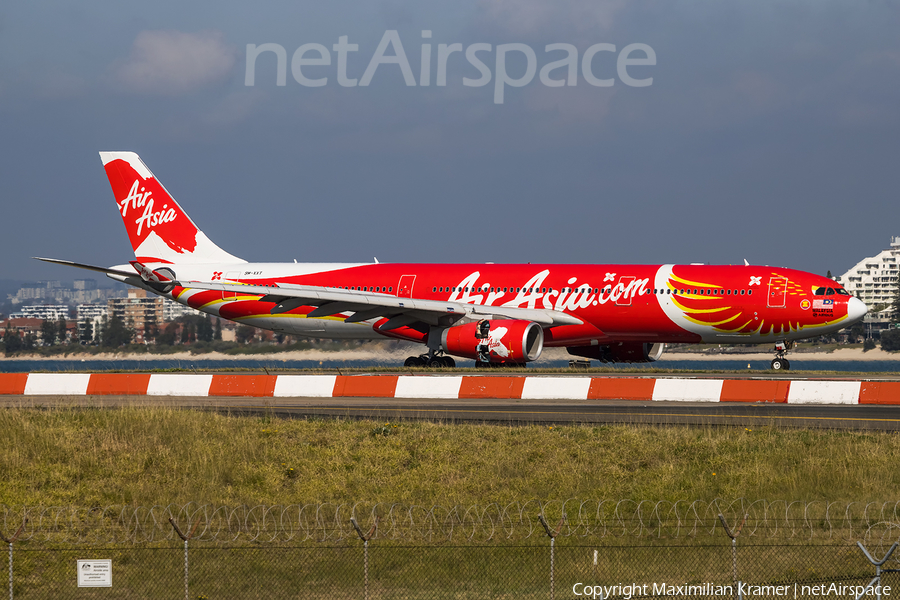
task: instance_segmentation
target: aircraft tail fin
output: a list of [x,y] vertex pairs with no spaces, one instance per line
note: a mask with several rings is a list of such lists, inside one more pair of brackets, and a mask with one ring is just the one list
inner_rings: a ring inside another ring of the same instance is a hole
[[146,263],[241,263],[245,261],[226,252],[211,241],[196,225],[134,152],[101,152],[100,155],[137,260]]

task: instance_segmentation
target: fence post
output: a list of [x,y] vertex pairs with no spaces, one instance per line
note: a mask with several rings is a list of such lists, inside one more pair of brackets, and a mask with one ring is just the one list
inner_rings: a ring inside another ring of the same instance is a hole
[[193,536],[201,520],[198,518],[191,530],[187,535],[183,534],[171,516],[168,520],[173,527],[178,536],[184,541],[184,582],[185,600],[189,600],[188,583],[189,566],[188,561],[188,542]]
[[28,523],[28,519],[24,519],[15,534],[11,539],[0,533],[0,538],[9,545],[9,600],[13,600],[12,589],[12,545],[19,537],[25,529],[25,525]]
[[738,600],[742,600],[742,593],[741,586],[742,582],[738,580],[737,575],[736,546],[736,538],[740,533],[749,515],[745,513],[744,517],[736,531],[732,532],[727,523],[724,516],[719,512],[719,518],[727,535],[732,539],[732,558],[733,584],[735,588]]
[[368,600],[368,541],[374,534],[377,528],[378,522],[378,517],[376,516],[374,524],[368,533],[364,535],[354,516],[350,520],[359,537],[364,541],[364,600]]
[[856,545],[862,550],[866,557],[876,568],[876,575],[856,598],[856,600],[860,600],[874,584],[877,596],[877,600],[881,600],[881,576],[883,571],[881,567],[887,561],[898,546],[900,542],[895,542],[887,552],[883,559],[879,560],[874,559],[868,552],[859,540]]
[[25,518],[16,533],[10,538],[8,538],[0,532],[0,538],[2,538],[4,542],[8,544],[9,578],[9,596],[10,600],[13,600],[13,544],[19,537],[24,530],[24,528],[29,519]]
[[550,600],[554,600],[555,594],[555,539],[558,535],[565,520],[565,515],[562,516],[555,530],[551,530],[542,513],[538,517],[547,534],[551,538],[550,569]]

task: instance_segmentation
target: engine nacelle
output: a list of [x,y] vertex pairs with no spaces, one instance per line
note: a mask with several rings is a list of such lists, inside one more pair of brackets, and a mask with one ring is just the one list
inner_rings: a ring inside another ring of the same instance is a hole
[[[449,354],[479,360],[479,346],[483,345],[489,363],[523,363],[538,359],[542,351],[544,338],[543,330],[537,323],[525,320],[512,320],[506,319],[484,321],[451,327],[443,331],[441,341],[443,350]],[[490,326],[484,338],[485,322]]]
[[613,363],[628,363],[653,362],[660,359],[666,344],[660,344],[636,342],[619,342],[608,345],[566,347],[568,353],[575,356]]

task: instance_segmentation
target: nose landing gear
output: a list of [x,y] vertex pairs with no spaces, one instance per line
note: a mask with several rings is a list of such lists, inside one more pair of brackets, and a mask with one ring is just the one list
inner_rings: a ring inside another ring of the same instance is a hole
[[775,347],[775,357],[771,363],[771,369],[776,371],[783,370],[790,370],[790,363],[785,356],[787,351],[793,347],[793,342],[777,341]]

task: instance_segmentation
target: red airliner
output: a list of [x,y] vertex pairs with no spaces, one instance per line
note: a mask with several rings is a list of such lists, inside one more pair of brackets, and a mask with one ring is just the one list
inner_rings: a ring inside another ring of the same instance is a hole
[[643,362],[659,360],[666,343],[774,344],[776,355],[772,369],[789,369],[785,353],[796,340],[836,332],[864,318],[867,306],[830,279],[801,271],[769,266],[517,264],[367,264],[249,263],[222,250],[199,229],[134,152],[102,152],[101,157],[136,256],[129,264],[106,268],[53,259],[39,259],[103,272],[114,279],[145,289],[207,313],[233,321],[288,334],[337,339],[400,339],[424,344],[428,352],[407,358],[406,366],[456,366],[451,356],[475,359],[478,364],[521,364],[538,359],[544,347],[564,347],[575,356],[607,362]]

